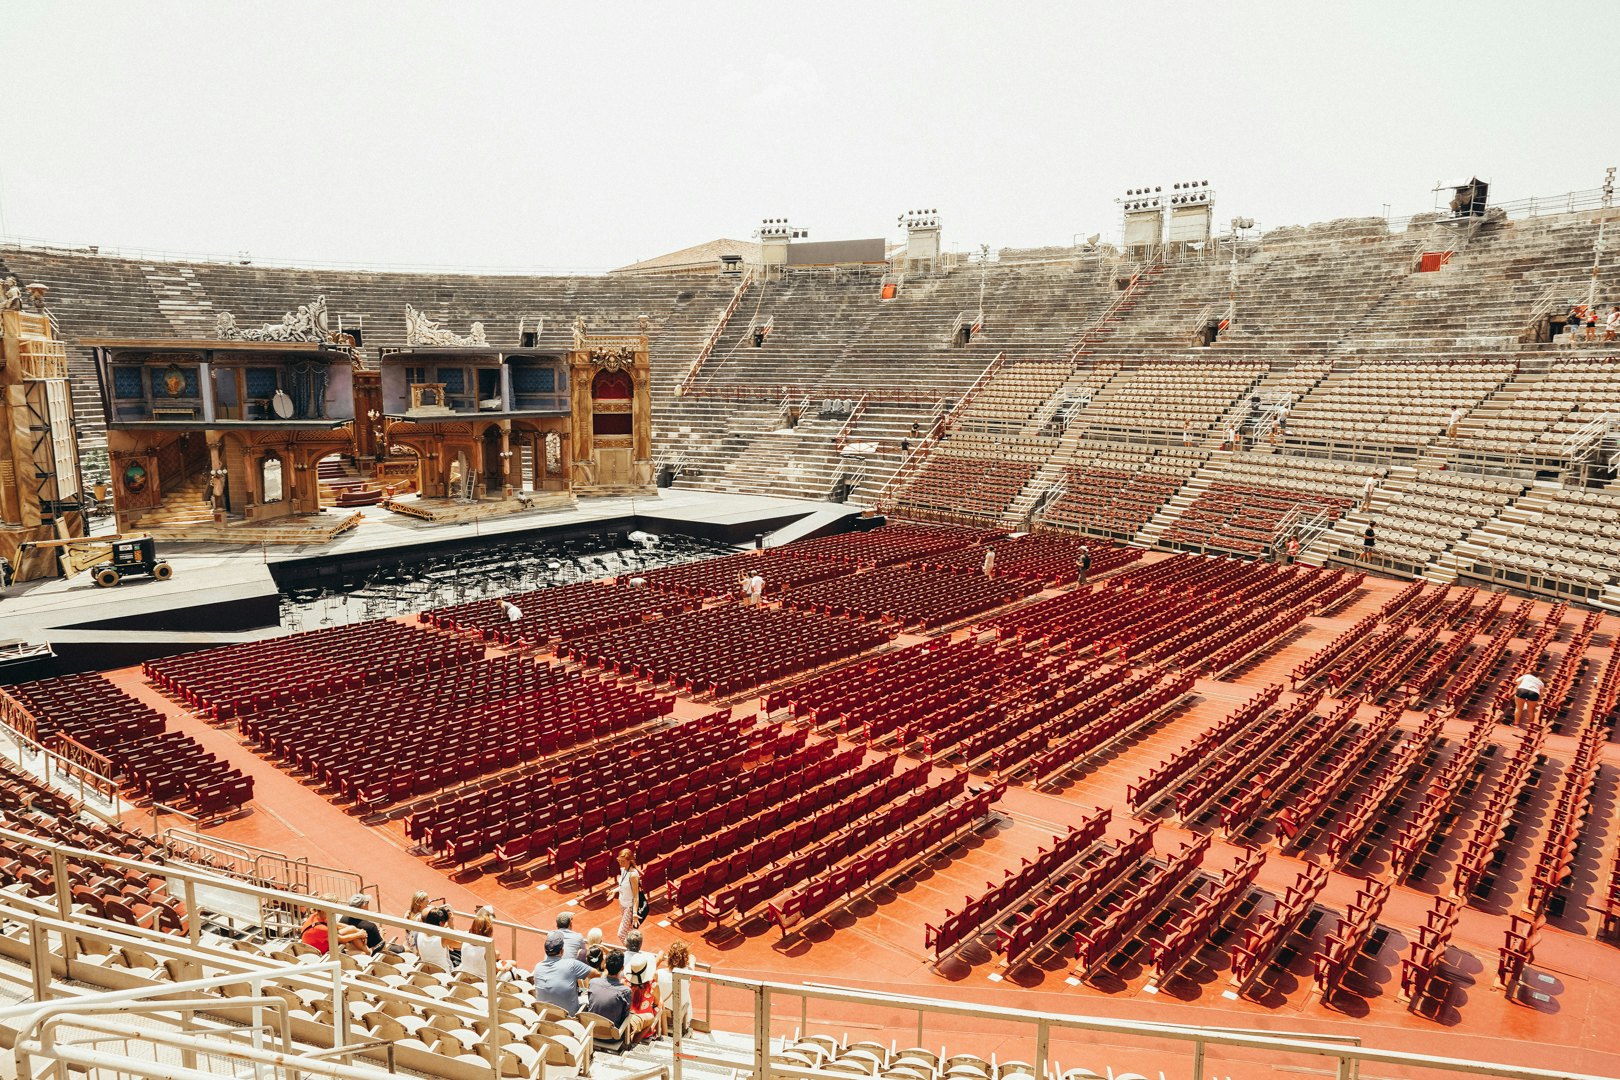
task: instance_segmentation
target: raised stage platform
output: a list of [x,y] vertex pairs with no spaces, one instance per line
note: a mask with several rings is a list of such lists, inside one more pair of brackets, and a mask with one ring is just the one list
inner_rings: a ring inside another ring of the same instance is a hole
[[[0,638],[52,645],[58,655],[52,673],[29,669],[17,678],[130,664],[155,656],[238,641],[277,636],[291,629],[280,625],[281,591],[284,584],[375,566],[438,549],[469,548],[489,541],[608,530],[682,533],[734,545],[752,545],[756,537],[813,517],[813,531],[834,531],[861,514],[861,507],[783,498],[663,489],[658,494],[582,499],[572,508],[541,507],[485,519],[432,522],[374,507],[361,508],[361,522],[326,543],[305,545],[167,541],[159,549],[176,573],[168,582],[133,576],[111,590],[97,586],[89,575],[14,584],[0,593]],[[334,523],[354,511],[332,512]]]

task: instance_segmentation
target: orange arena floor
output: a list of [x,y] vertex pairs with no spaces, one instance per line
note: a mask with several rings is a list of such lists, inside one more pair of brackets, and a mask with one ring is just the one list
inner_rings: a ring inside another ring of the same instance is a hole
[[[1400,958],[1428,911],[1477,806],[1459,820],[1428,881],[1396,886],[1378,921],[1391,931],[1376,957],[1363,957],[1341,993],[1327,1005],[1314,992],[1306,949],[1257,1001],[1227,997],[1227,973],[1198,969],[1150,994],[1145,967],[1135,961],[1091,986],[1070,979],[1070,953],[1048,950],[1035,966],[1002,975],[989,952],[971,944],[935,969],[924,946],[924,923],[935,922],[1096,806],[1113,806],[1112,839],[1139,824],[1125,805],[1125,786],[1265,685],[1288,682],[1290,669],[1403,588],[1406,583],[1372,577],[1330,616],[1316,617],[1222,680],[1200,679],[1190,702],[1090,763],[1055,794],[1013,785],[1000,803],[997,823],[912,875],[785,939],[762,918],[738,928],[715,929],[682,920],[658,902],[644,930],[650,949],[681,936],[720,974],[868,988],[1053,1012],[1158,1022],[1356,1035],[1372,1046],[1620,1077],[1620,1045],[1614,1037],[1620,1001],[1616,946],[1597,939],[1598,914],[1615,854],[1619,747],[1607,742],[1566,910],[1539,939],[1526,993],[1513,1001],[1492,985],[1507,915],[1521,905],[1574,736],[1548,734],[1543,751],[1550,760],[1524,809],[1494,893],[1463,911],[1446,967],[1461,978],[1449,1005],[1434,1019],[1414,1015],[1398,1001]],[[252,811],[208,829],[209,834],[352,870],[379,885],[385,909],[398,913],[416,888],[445,897],[461,911],[488,901],[501,918],[548,928],[558,910],[573,905],[576,929],[600,926],[611,940],[619,915],[613,901],[439,868],[411,853],[400,820],[370,827],[243,745],[232,728],[209,726],[145,683],[136,668],[106,674],[214,753],[254,776],[256,795]],[[924,1034],[928,1043],[973,1041],[960,1048],[1028,1058],[1028,1044],[990,1026],[955,1023]],[[1317,903],[1330,911],[1315,927],[1318,945],[1364,877],[1381,870],[1382,852],[1359,870],[1335,872]],[[1588,653],[1593,662],[1579,680],[1576,709],[1585,709],[1620,625],[1606,617]],[[1302,864],[1271,847],[1257,886],[1274,895],[1293,882]],[[908,1042],[904,1021],[817,1008],[852,1032],[868,1028]],[[1205,872],[1224,870],[1242,850],[1216,837],[1202,864]],[[1159,825],[1155,853],[1170,853],[1192,835],[1167,819]],[[1209,1068],[1236,1075],[1258,1056],[1214,1053]],[[1571,610],[1551,651],[1555,662],[1584,612]],[[1169,1071],[1187,1054],[1160,1049],[1140,1051]],[[681,698],[675,717],[696,716],[714,707]],[[1513,729],[1499,726],[1491,737],[1506,750],[1517,741]],[[1491,757],[1482,792],[1502,768],[1505,753]],[[1452,721],[1445,730],[1449,746],[1468,725]],[[526,944],[515,958],[526,967],[537,958]],[[130,824],[149,828],[150,815],[133,810]],[[1401,726],[1415,729],[1423,714],[1408,711]],[[731,1010],[717,997],[717,1028]],[[1052,1055],[1067,1065],[1071,1060],[1057,1040]],[[375,751],[388,753],[385,722]]]

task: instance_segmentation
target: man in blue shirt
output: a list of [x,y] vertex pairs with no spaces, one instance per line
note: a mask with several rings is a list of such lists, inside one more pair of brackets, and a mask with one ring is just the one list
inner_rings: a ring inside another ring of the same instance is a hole
[[571,959],[580,959],[586,944],[584,936],[572,929],[573,911],[563,911],[556,916],[557,933],[561,934],[563,938],[563,957]]
[[595,974],[594,970],[580,960],[564,955],[565,940],[562,931],[552,931],[545,941],[545,959],[532,971],[536,1000],[555,1005],[562,1009],[571,1017],[579,1013],[581,981]]

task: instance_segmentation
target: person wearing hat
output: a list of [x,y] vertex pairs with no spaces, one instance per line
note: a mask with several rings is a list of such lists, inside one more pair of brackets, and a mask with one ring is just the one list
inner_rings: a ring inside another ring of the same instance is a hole
[[[656,964],[656,955],[645,952],[627,950],[625,957],[625,980],[631,988],[630,1014],[639,1017],[640,1030],[652,1033],[650,1037],[657,1037],[660,1000],[655,968]],[[640,935],[638,930],[632,936]]]
[[[375,953],[381,950],[384,944],[383,936],[377,923],[357,915],[344,915],[339,918],[339,924],[360,929],[365,933],[365,948],[370,952]],[[353,908],[368,909],[371,901],[369,894],[359,892],[350,897],[348,905]]]
[[555,930],[547,935],[544,947],[545,959],[534,968],[532,976],[536,1000],[558,1006],[571,1017],[580,1011],[580,984],[596,973],[593,969],[577,958],[564,956],[565,938],[563,931]]

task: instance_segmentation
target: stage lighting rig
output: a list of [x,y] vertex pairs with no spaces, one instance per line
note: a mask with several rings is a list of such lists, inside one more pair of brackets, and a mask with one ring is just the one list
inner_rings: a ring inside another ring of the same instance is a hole
[[762,220],[761,224],[753,233],[754,238],[763,240],[768,239],[783,240],[802,239],[808,237],[808,230],[793,227],[786,218],[770,218]]

